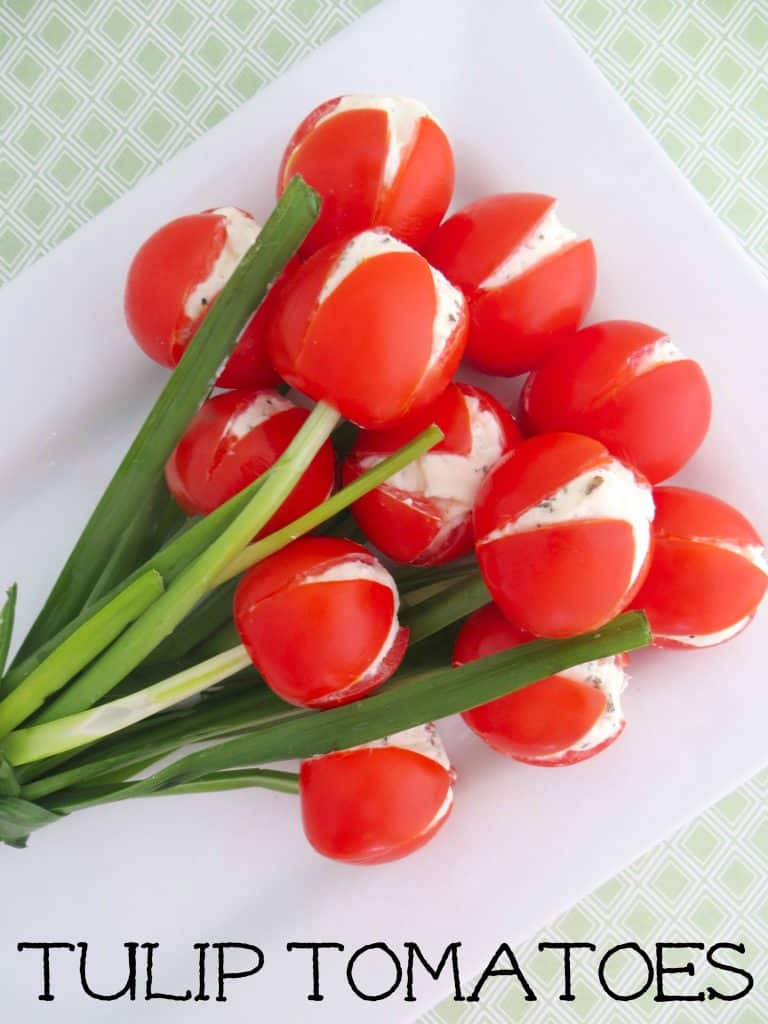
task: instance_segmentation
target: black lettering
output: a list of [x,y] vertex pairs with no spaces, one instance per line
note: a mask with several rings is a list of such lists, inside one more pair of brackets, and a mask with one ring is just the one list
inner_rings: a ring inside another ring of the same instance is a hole
[[335,949],[343,952],[345,948],[343,944],[332,942],[289,942],[286,947],[288,953],[296,949],[312,949],[312,993],[306,997],[308,1001],[321,1001],[325,998],[320,991],[319,949]]
[[572,993],[572,976],[571,951],[575,949],[587,949],[594,953],[597,947],[593,944],[588,942],[574,943],[565,942],[561,943],[543,942],[538,945],[539,952],[547,950],[563,950],[563,992],[558,998],[562,1001],[574,1001],[576,997]]
[[666,975],[683,973],[693,977],[695,973],[695,965],[690,961],[681,967],[668,967],[664,965],[664,951],[675,949],[692,949],[703,950],[705,947],[703,943],[656,943],[656,994],[653,1001],[661,1002],[703,1001],[706,993],[702,992],[694,995],[670,995],[664,991],[664,979]]
[[51,988],[51,969],[50,958],[51,950],[56,949],[65,949],[69,951],[74,951],[76,947],[72,944],[68,943],[18,943],[17,948],[18,953],[27,950],[43,950],[42,965],[43,978],[42,991],[37,997],[39,1001],[54,1001],[55,997],[52,993]]
[[142,948],[147,951],[146,964],[146,975],[145,1000],[150,1001],[154,999],[159,999],[173,1001],[187,1001],[192,998],[192,994],[191,990],[187,990],[184,995],[171,994],[153,991],[154,952],[159,947],[159,943],[146,942],[142,944]]
[[450,959],[453,982],[453,1001],[465,1001],[462,993],[458,957],[458,950],[461,946],[460,942],[450,943],[445,949],[442,957],[437,967],[433,968],[424,956],[416,942],[405,942],[407,954],[406,991],[405,1001],[415,1001],[414,988],[414,958],[417,957],[423,967],[434,980],[438,979]]
[[[218,993],[215,1001],[224,1002],[228,1000],[225,994],[225,981],[231,979],[245,978],[254,975],[260,971],[264,964],[264,953],[257,947],[247,943],[212,943],[213,948],[218,949]],[[247,950],[255,953],[257,961],[256,966],[249,970],[238,972],[228,972],[225,968],[225,951],[231,949]]]
[[193,948],[198,949],[198,990],[195,996],[195,1001],[208,1001],[210,998],[206,991],[206,952],[210,947],[210,943],[195,943]]
[[[537,996],[528,983],[521,969],[513,952],[507,943],[503,943],[496,952],[482,974],[472,993],[466,1001],[479,1002],[481,990],[489,978],[497,976],[505,976],[516,977],[525,991],[525,1001],[537,1001]],[[506,956],[510,964],[509,968],[497,968],[496,965],[502,956]]]
[[[617,1001],[632,1001],[638,999],[648,991],[653,983],[654,973],[654,967],[649,957],[637,943],[624,943],[611,948],[603,957],[598,968],[598,978],[603,991],[613,999]],[[612,990],[608,984],[605,975],[608,962],[615,954],[624,950],[633,950],[639,954],[647,969],[647,978],[643,987],[634,993],[627,995],[619,994]]]
[[80,941],[77,945],[80,950],[80,963],[79,970],[81,987],[86,995],[93,999],[101,1001],[116,1001],[128,995],[130,1001],[136,1001],[136,968],[138,943],[133,942],[123,943],[128,953],[128,978],[123,988],[114,993],[106,995],[95,992],[90,986],[87,980],[87,965],[88,943]]
[[[403,973],[401,964],[396,954],[384,943],[380,942],[366,945],[361,947],[353,954],[348,963],[346,972],[349,985],[353,992],[360,998],[366,1001],[380,1001],[392,995],[400,985]],[[363,992],[357,985],[354,979],[353,970],[355,965],[360,957],[371,950],[381,950],[389,957],[395,968],[395,980],[388,990],[374,995]]]
[[746,980],[746,985],[738,992],[734,994],[723,994],[711,987],[707,987],[707,996],[709,1000],[717,999],[727,1001],[735,1001],[745,997],[754,988],[754,977],[747,971],[724,962],[716,958],[715,954],[722,950],[730,950],[745,956],[746,949],[743,943],[736,944],[721,942],[714,945],[707,951],[707,960],[710,965],[724,972],[738,975]]

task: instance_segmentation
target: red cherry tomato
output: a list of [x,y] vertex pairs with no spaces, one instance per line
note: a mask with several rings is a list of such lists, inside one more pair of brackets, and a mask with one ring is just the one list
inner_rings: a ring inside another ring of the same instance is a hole
[[[124,297],[125,314],[130,331],[141,348],[154,360],[164,366],[175,367],[214,301],[247,249],[257,236],[259,228],[250,214],[234,208],[223,208],[177,218],[156,231],[138,250],[129,268]],[[269,362],[265,330],[275,298],[273,288],[250,321],[218,378],[217,385],[227,388],[273,387],[280,380]]]
[[381,486],[359,499],[352,507],[357,522],[370,541],[387,556],[398,561],[426,565],[436,565],[468,553],[473,545],[471,515],[475,497],[480,484],[492,466],[521,437],[513,417],[491,394],[468,385],[451,383],[434,402],[399,425],[388,430],[360,432],[343,467],[344,484],[350,482],[410,441],[431,423],[437,424],[445,435],[444,440]]
[[304,829],[310,843],[321,854],[332,859],[357,864],[376,864],[398,859],[423,846],[445,822],[450,812],[453,798],[453,775],[433,726],[426,726],[396,734],[379,743],[314,758],[303,762],[300,771],[300,794]]
[[379,225],[417,248],[424,243],[440,222],[451,200],[454,178],[453,158],[450,143],[436,120],[420,102],[400,97],[351,95],[334,98],[313,110],[297,128],[284,154],[278,180],[278,194],[282,193],[293,176],[298,173],[323,196],[320,216],[301,249],[305,257],[327,243]]
[[367,694],[393,674],[405,653],[408,631],[397,624],[398,596],[392,576],[365,548],[348,540],[325,537],[304,537],[252,568],[237,588],[234,606],[235,623],[248,653],[270,687],[287,702],[306,707],[324,707],[351,702]]
[[377,429],[389,426],[432,400],[445,389],[462,355],[466,334],[466,306],[460,290],[454,288],[416,252],[383,231],[375,229],[323,248],[301,266],[279,294],[271,323],[270,354],[276,369],[295,387],[316,399],[329,402],[344,416],[363,427]]
[[[547,766],[563,766],[573,764],[594,756],[617,739],[625,725],[619,706],[619,697],[626,683],[627,655],[619,655],[585,664],[544,679],[504,697],[463,713],[462,717],[468,726],[493,749],[524,763]],[[472,614],[464,623],[455,642],[453,664],[457,666],[509,649],[532,640],[531,635],[511,624],[494,604],[489,604]]]
[[599,628],[622,610],[633,597],[646,574],[650,551],[650,524],[653,517],[653,502],[648,482],[613,457],[601,443],[575,433],[542,434],[519,444],[496,465],[482,485],[475,504],[474,523],[479,565],[494,600],[513,623],[540,637],[566,637]]
[[[257,391],[231,391],[208,399],[194,417],[166,465],[166,478],[170,491],[187,514],[208,514],[260,477],[282,455],[309,414],[275,391],[264,389]],[[292,522],[326,499],[333,490],[335,478],[334,452],[330,442],[325,442],[291,493],[260,534],[266,535]]]
[[484,372],[512,377],[537,367],[567,333],[579,327],[589,309],[595,292],[596,264],[594,248],[590,239],[581,239],[560,224],[555,215],[556,200],[546,195],[520,193],[493,195],[473,203],[446,220],[434,234],[425,250],[428,260],[466,293],[470,307],[470,328],[466,357]]
[[715,646],[737,636],[752,620],[768,586],[768,566],[762,541],[752,525],[740,512],[725,502],[706,493],[679,487],[660,487],[655,489],[654,553],[646,581],[634,600],[634,606],[644,610],[649,620],[655,644],[662,647],[691,648]]
[[652,483],[665,479],[680,470],[702,443],[710,422],[711,400],[707,381],[699,364],[683,356],[662,331],[641,323],[616,320],[593,325],[583,329],[552,353],[546,362],[527,379],[521,398],[521,416],[529,432],[568,430],[586,434],[600,440],[615,456],[636,466]]

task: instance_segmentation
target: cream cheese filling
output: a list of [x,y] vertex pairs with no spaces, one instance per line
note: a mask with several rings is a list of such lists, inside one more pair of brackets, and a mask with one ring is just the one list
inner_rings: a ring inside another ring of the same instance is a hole
[[487,543],[509,536],[559,524],[590,520],[624,520],[630,525],[634,539],[634,554],[629,587],[636,581],[649,551],[654,506],[651,488],[639,483],[632,471],[617,460],[612,459],[604,465],[600,465],[577,476],[555,492],[524,512],[514,520],[488,534],[480,543]]
[[388,133],[388,148],[382,175],[382,184],[386,189],[393,183],[415,139],[419,124],[422,118],[436,120],[425,105],[419,101],[405,97],[362,94],[351,94],[342,97],[337,105],[317,121],[315,127],[342,113],[353,110],[371,109],[384,111],[387,115]]
[[223,207],[212,211],[224,218],[226,234],[223,246],[207,278],[197,283],[187,297],[184,308],[185,315],[194,320],[215,298],[227,282],[247,251],[255,241],[261,229],[255,220],[236,208],[232,207]]
[[[387,253],[415,253],[414,249],[380,229],[368,229],[353,237],[343,249],[327,277],[319,294],[318,305],[322,304],[357,267],[366,260]],[[427,372],[438,363],[463,311],[464,305],[463,293],[449,282],[440,271],[428,264],[435,290],[436,310],[433,325],[433,338]]]
[[548,257],[575,243],[580,237],[561,223],[554,205],[536,225],[526,239],[504,258],[501,262],[478,286],[483,290],[491,290],[502,287]]
[[312,583],[369,580],[386,587],[393,595],[393,613],[387,635],[378,652],[363,673],[348,686],[333,696],[340,697],[346,692],[373,677],[380,669],[395,641],[400,627],[398,622],[399,594],[395,583],[390,573],[382,565],[355,559],[349,559],[332,565],[318,574],[305,577],[299,581],[299,585],[307,585]]
[[269,391],[261,393],[243,410],[231,418],[226,427],[226,434],[237,439],[241,439],[257,427],[274,416],[287,410],[295,408],[293,403],[278,393]]

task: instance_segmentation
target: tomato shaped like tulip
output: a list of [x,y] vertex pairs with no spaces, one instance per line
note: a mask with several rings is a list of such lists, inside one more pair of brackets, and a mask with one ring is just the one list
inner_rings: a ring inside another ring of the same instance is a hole
[[[278,460],[308,417],[308,413],[277,392],[269,389],[251,391],[233,391],[220,394],[207,400],[192,420],[166,465],[166,479],[171,493],[188,514],[208,514],[258,478]],[[326,499],[334,489],[335,465],[333,448],[328,440],[322,447],[287,498],[262,531],[265,535],[295,520]]]
[[698,648],[715,646],[740,634],[752,620],[768,586],[768,570],[763,543],[753,526],[737,509],[712,495],[685,488],[667,486],[655,488],[654,552],[646,581],[634,600],[633,606],[645,610],[656,645],[675,648]]
[[[625,725],[620,704],[621,696],[627,684],[627,658],[624,654],[584,663],[539,681],[491,702],[463,713],[462,717],[468,726],[493,749],[524,763],[553,767],[571,765],[587,759],[602,751],[617,739]],[[476,611],[464,622],[455,642],[453,664],[457,666],[518,646],[534,639],[530,634],[511,624],[493,603]]]
[[518,445],[495,466],[481,487],[475,504],[474,523],[479,565],[493,599],[512,622],[536,636],[562,638],[599,628],[627,606],[645,578],[651,547],[651,522],[655,511],[650,485],[635,471],[618,460],[598,441],[573,433],[542,434]]
[[[163,366],[175,367],[212,304],[259,233],[260,227],[249,213],[233,207],[224,207],[178,218],[161,227],[140,247],[129,268],[124,297],[125,314],[131,334],[147,355]],[[265,330],[274,296],[270,292],[248,324],[218,378],[218,386],[226,388],[250,388],[276,385],[279,379],[269,361]]]
[[246,574],[235,593],[234,621],[251,659],[273,691],[289,703],[306,707],[321,708],[347,703],[366,695],[392,675],[406,651],[408,631],[397,623],[399,600],[395,583],[388,571],[363,547],[349,540],[327,537],[307,537],[297,541],[255,566]]
[[383,230],[371,230],[319,250],[291,276],[290,286],[279,291],[270,327],[270,354],[275,368],[289,383],[317,400],[326,401],[347,418],[365,428],[386,428],[433,400],[445,389],[461,358],[466,338],[467,308],[463,296],[419,254]]
[[279,173],[278,195],[285,189],[293,176],[298,173],[323,196],[320,216],[300,251],[306,256],[323,245],[374,226],[384,226],[396,236],[417,247],[424,243],[440,222],[450,202],[454,180],[453,154],[445,133],[426,107],[416,100],[395,96],[343,95],[320,105],[303,120],[288,144]]
[[300,796],[305,834],[316,851],[330,859],[359,864],[377,864],[401,858],[423,846],[445,822],[452,808],[454,775],[442,743],[433,724],[413,728],[363,746],[313,758],[302,763],[300,770]]
[[406,444],[431,423],[438,424],[445,439],[351,506],[357,522],[370,541],[383,553],[394,560],[422,565],[436,565],[468,553],[473,547],[472,510],[479,486],[491,468],[521,437],[513,417],[491,394],[468,385],[452,383],[434,402],[398,426],[388,430],[360,432],[344,465],[344,479],[347,484]]
[[567,334],[580,326],[593,300],[596,280],[596,259],[592,242],[562,225],[556,213],[556,200],[550,196],[525,193],[492,195],[474,202],[445,221],[434,234],[425,251],[427,258],[467,295],[470,307],[470,329],[466,357],[480,369],[494,375],[513,376],[536,368]]
[[711,399],[708,384],[699,363],[685,357],[662,331],[642,323],[618,320],[595,324],[578,332],[527,379],[521,398],[521,416],[529,432],[568,430],[586,434],[600,440],[615,456],[636,466],[653,483],[675,474],[691,457],[705,438],[711,415]]

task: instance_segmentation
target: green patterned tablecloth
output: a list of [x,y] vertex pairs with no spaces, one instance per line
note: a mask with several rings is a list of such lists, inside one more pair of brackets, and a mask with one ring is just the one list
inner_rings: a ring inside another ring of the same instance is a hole
[[[12,277],[293,63],[353,20],[376,0],[0,0],[0,283]],[[692,1024],[709,1019],[736,1024],[764,1024],[768,1019],[768,992],[756,990],[748,1002],[659,1007],[649,997],[630,1004],[613,1004],[600,995],[593,980],[576,978],[577,1003],[558,1002],[556,960],[533,954],[539,940],[591,941],[601,947],[624,942],[744,940],[757,978],[768,976],[768,772],[745,785],[599,889],[519,950],[541,998],[538,1003],[523,1003],[518,987],[499,981],[489,984],[482,1005],[445,1003],[427,1014],[423,1024],[490,1024],[494,1022],[622,1024],[659,1020],[669,1024]],[[759,262],[768,265],[768,0],[549,0],[581,44],[678,165]],[[630,984],[633,969],[627,966],[623,982]]]

